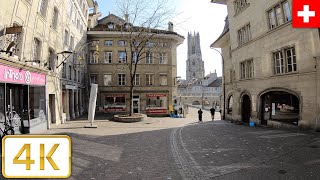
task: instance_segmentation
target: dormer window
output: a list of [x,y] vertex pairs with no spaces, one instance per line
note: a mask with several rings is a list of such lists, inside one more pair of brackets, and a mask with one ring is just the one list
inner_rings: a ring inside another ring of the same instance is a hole
[[112,23],[110,23],[106,26],[108,26],[108,29],[114,29],[114,24]]

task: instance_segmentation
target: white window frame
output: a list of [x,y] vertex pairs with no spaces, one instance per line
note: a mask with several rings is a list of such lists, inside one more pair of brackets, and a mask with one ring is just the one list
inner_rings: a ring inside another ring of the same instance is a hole
[[153,64],[153,53],[149,51],[147,52],[146,53],[146,64]]
[[[127,61],[127,53],[124,51],[118,51],[118,62],[121,63],[126,63]],[[122,54],[124,54],[124,57],[119,56]]]
[[104,62],[107,64],[111,64],[112,62],[112,51],[105,51],[104,54]]
[[104,45],[107,46],[113,46],[113,40],[105,40]]
[[126,74],[120,73],[122,74],[117,74],[117,82],[118,86],[125,86],[126,84]]
[[254,77],[254,66],[253,59],[249,59],[251,60],[247,60],[240,63],[240,78],[243,79],[249,79]]
[[[297,62],[295,48],[294,46],[290,46],[292,47],[288,47],[282,48],[282,49],[275,52],[273,52],[274,70],[274,74],[278,75],[279,74],[292,73],[297,72]],[[290,56],[287,55],[290,54]],[[291,53],[288,53],[289,52]]]
[[140,86],[140,74],[135,74],[133,82],[134,86]]
[[146,86],[150,86],[154,85],[154,74],[152,73],[146,73]]
[[276,4],[271,7],[267,12],[268,21],[269,25],[269,29],[273,29],[283,24],[292,20],[292,16],[289,2],[286,0],[282,1],[280,1]]
[[38,38],[34,38],[33,43],[33,50],[32,65],[39,65],[39,63],[35,62],[35,60],[39,60],[40,62],[41,51],[41,47],[42,43],[40,39]]
[[249,23],[238,30],[238,44],[241,45],[246,43],[250,41],[251,39],[251,28],[250,23]]
[[159,64],[167,64],[167,53],[163,52],[161,53],[159,53],[159,57],[160,55],[159,60]]

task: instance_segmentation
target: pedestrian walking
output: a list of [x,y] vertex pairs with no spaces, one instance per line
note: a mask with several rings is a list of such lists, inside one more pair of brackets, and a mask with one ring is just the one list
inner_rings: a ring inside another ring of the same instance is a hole
[[210,110],[212,121],[214,121],[215,112],[215,108],[213,106]]
[[203,110],[202,112],[201,107],[198,112],[199,123],[200,122],[202,122],[202,118]]

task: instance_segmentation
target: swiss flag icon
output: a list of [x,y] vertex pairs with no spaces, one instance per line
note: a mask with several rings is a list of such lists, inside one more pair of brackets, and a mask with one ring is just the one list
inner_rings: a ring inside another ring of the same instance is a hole
[[293,28],[319,28],[320,26],[320,0],[293,0],[292,19],[292,24]]

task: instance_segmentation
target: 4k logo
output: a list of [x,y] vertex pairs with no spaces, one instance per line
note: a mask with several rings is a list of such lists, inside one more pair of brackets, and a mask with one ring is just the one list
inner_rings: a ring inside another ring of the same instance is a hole
[[71,141],[68,136],[52,135],[14,135],[12,136],[5,136],[2,142],[2,171],[3,175],[7,178],[68,178],[71,174]]

